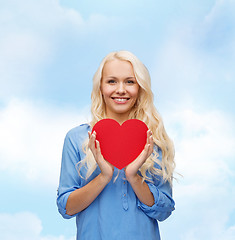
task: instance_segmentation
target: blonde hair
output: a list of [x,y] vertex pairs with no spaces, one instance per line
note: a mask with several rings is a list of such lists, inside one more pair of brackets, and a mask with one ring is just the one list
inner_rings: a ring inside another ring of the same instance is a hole
[[[151,90],[151,81],[149,73],[147,69],[141,61],[134,55],[130,52],[126,51],[120,51],[118,52],[111,52],[103,59],[93,78],[93,89],[91,95],[91,107],[92,119],[90,123],[91,128],[100,120],[106,118],[105,105],[100,89],[101,85],[102,73],[103,68],[106,62],[117,59],[130,62],[132,64],[136,80],[140,86],[139,91],[139,96],[129,115],[129,119],[138,119],[144,122],[152,132],[154,143],[162,150],[162,160],[158,159],[159,155],[157,151],[154,149],[153,153],[146,161],[139,170],[140,170],[144,182],[145,179],[151,181],[151,178],[147,177],[147,172],[151,175],[155,174],[162,177],[164,181],[168,181],[172,184],[173,172],[175,167],[174,156],[174,147],[164,128],[163,122],[153,103],[153,94]],[[83,145],[83,150],[86,154],[86,157],[80,161],[78,171],[84,165],[87,169],[86,179],[95,171],[97,164],[88,146],[88,138]],[[159,166],[159,168],[154,166],[156,162]]]

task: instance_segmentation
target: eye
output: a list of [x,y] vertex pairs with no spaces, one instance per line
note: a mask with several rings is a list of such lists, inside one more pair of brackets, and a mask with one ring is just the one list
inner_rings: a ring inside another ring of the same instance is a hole
[[111,79],[107,81],[107,83],[112,84],[116,83],[114,82],[116,81]]
[[135,84],[135,81],[133,80],[127,80],[126,83],[132,85],[130,84]]
[[126,82],[133,84],[135,82],[133,80],[129,80]]

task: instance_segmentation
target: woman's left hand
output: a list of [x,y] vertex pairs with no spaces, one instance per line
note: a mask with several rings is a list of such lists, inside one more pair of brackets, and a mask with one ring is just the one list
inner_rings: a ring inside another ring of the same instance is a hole
[[124,171],[125,170],[126,177],[129,182],[133,180],[137,177],[137,173],[139,169],[145,162],[152,153],[153,151],[154,142],[153,141],[152,133],[149,129],[147,132],[147,141],[145,146],[143,150],[137,158],[126,167],[125,167]]

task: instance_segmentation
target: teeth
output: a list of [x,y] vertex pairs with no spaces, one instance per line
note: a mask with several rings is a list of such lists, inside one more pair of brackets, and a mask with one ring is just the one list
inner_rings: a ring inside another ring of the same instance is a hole
[[123,102],[128,100],[124,98],[123,98],[114,98],[115,101]]

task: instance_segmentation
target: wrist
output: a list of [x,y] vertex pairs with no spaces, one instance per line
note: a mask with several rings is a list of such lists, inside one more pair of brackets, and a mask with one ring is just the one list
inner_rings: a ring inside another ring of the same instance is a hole
[[131,176],[126,176],[127,180],[130,184],[135,184],[140,181],[141,181],[141,176],[136,173],[135,175]]
[[111,180],[112,178],[112,176],[106,176],[101,173],[100,172],[99,176],[103,184],[107,185]]

